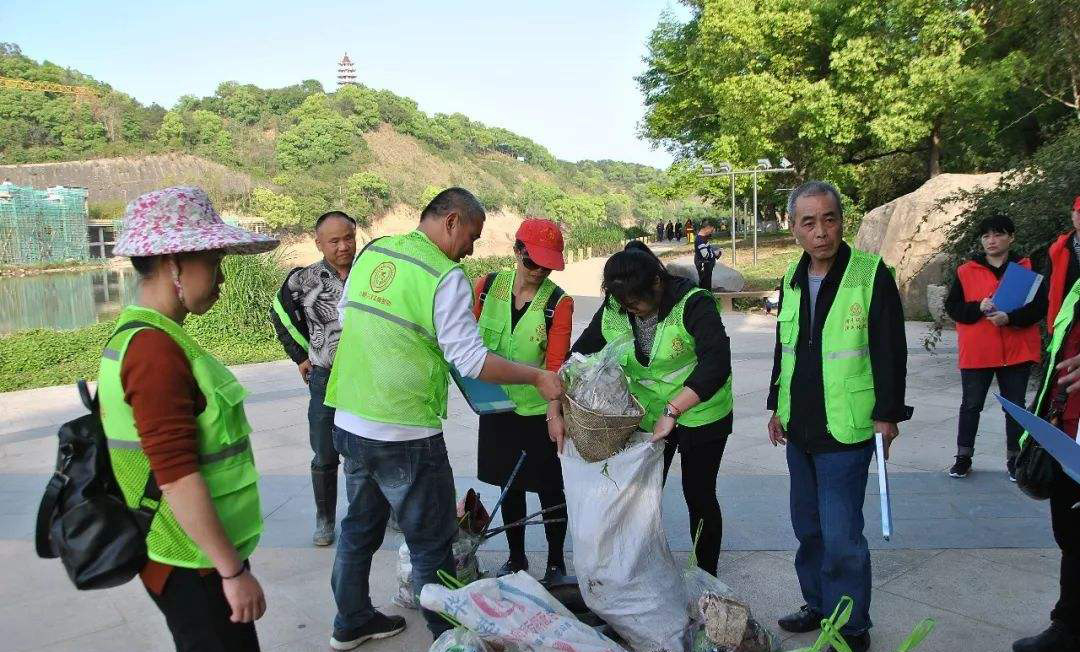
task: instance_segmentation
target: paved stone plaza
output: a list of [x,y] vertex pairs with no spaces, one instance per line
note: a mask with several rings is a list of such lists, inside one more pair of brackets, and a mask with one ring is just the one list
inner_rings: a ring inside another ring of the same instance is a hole
[[[933,356],[920,346],[927,324],[908,323],[908,403],[915,406],[914,420],[903,424],[890,461],[895,516],[893,541],[881,540],[876,476],[871,476],[866,505],[867,528],[874,564],[874,651],[892,652],[920,618],[935,617],[938,627],[920,650],[946,652],[1008,650],[1013,639],[1043,630],[1056,595],[1059,557],[1049,527],[1048,506],[1023,497],[1004,472],[1004,425],[1000,410],[990,398],[981,426],[973,474],[965,480],[950,480],[943,471],[952,463],[960,388],[955,362],[955,334],[947,333]],[[72,386],[0,394],[0,557],[0,649],[10,652],[35,650],[92,652],[173,649],[162,618],[137,581],[115,590],[79,593],[70,585],[58,561],[37,560],[31,540],[38,501],[54,462],[56,426],[83,412]],[[314,516],[310,485],[306,416],[307,392],[290,362],[238,366],[234,371],[251,392],[247,402],[266,516],[266,531],[252,564],[268,595],[268,610],[258,627],[264,650],[326,650],[334,608],[328,581],[334,552],[309,545]],[[795,544],[788,518],[786,468],[783,451],[768,444],[764,407],[772,361],[773,318],[738,314],[724,317],[732,341],[735,381],[735,427],[720,472],[718,491],[726,520],[720,575],[767,624],[802,604],[792,564]],[[445,434],[459,489],[479,488],[491,507],[496,489],[476,482],[476,418],[454,392]],[[678,462],[665,494],[665,523],[673,550],[684,561],[690,547],[686,509],[681,497]],[[399,538],[390,535],[372,568],[372,599],[389,613],[403,613],[388,600],[396,589],[395,566]],[[410,626],[404,635],[359,649],[425,651],[431,640],[417,612],[404,612]],[[504,562],[505,540],[497,537],[483,548],[481,562],[490,570]],[[538,528],[527,537],[534,573],[542,571],[545,543]],[[577,298],[576,328],[580,332],[600,302],[594,297]],[[785,649],[810,644],[812,635],[786,638]]]

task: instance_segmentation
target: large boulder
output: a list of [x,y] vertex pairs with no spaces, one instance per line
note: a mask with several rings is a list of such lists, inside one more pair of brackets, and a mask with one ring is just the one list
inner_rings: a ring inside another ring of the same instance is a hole
[[944,265],[947,257],[941,252],[946,243],[947,231],[968,205],[962,202],[953,202],[946,206],[939,206],[940,201],[960,190],[969,191],[996,185],[1001,177],[1000,173],[981,174],[942,174],[931,179],[918,189],[870,211],[864,217],[855,241],[856,248],[879,253],[887,263],[895,268],[907,318],[924,318],[929,314],[926,289],[928,284],[942,284],[947,277]]
[[[722,290],[732,292],[742,291],[745,286],[745,281],[740,272],[721,263],[717,262],[713,271],[712,280],[713,289],[718,291]],[[697,271],[693,261],[693,254],[664,262],[669,273],[686,278],[697,284],[699,280]]]

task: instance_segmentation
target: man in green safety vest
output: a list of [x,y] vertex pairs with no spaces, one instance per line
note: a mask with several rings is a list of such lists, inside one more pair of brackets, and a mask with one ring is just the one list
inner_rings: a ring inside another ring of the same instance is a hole
[[[437,194],[422,212],[418,228],[410,233],[376,239],[363,248],[353,265],[340,307],[342,332],[326,393],[326,404],[335,408],[334,446],[343,455],[349,501],[348,514],[343,518],[331,583],[338,609],[330,647],[348,651],[369,640],[388,638],[404,630],[405,622],[401,617],[388,617],[373,609],[369,594],[369,575],[373,553],[379,548],[392,510],[411,553],[413,587],[418,593],[425,584],[437,582],[437,571],[455,572],[452,543],[457,531],[454,480],[442,434],[442,420],[446,417],[449,369],[452,364],[461,375],[495,383],[534,385],[545,400],[555,400],[563,394],[560,380],[554,372],[509,361],[487,351],[472,312],[472,289],[458,261],[471,253],[483,229],[486,213],[478,200],[465,189],[450,188]],[[450,627],[438,614],[424,610],[427,625],[435,636]]]
[[789,267],[781,287],[773,372],[768,408],[774,412],[767,428],[772,445],[786,444],[792,525],[799,544],[795,565],[805,603],[799,610],[778,620],[782,630],[801,633],[817,630],[824,614],[830,613],[844,594],[852,597],[856,607],[842,632],[854,652],[864,652],[870,644],[871,567],[862,511],[875,432],[882,433],[886,448],[898,435],[897,423],[910,418],[912,410],[904,404],[907,353],[902,303],[892,275],[879,256],[851,248],[842,240],[843,219],[840,195],[831,184],[812,180],[791,191],[787,206],[796,240],[804,249],[804,255]]

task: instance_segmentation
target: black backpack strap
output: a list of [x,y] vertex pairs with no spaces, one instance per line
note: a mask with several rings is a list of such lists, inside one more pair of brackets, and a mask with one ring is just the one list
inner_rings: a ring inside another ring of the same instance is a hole
[[549,297],[544,309],[545,323],[546,330],[549,334],[552,327],[555,312],[558,304],[565,294],[563,290],[557,286]]
[[50,530],[61,494],[69,482],[69,478],[58,469],[49,480],[37,514],[35,532],[35,546],[37,555],[41,558],[46,559],[57,558],[58,554],[50,543]]
[[490,289],[493,284],[497,274],[495,271],[486,275],[485,280],[480,292],[478,300],[479,306],[482,312],[488,292],[489,294]]

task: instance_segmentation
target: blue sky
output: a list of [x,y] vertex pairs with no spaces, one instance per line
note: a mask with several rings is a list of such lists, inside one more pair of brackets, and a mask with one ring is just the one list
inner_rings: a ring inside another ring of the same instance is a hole
[[490,125],[507,127],[548,147],[557,157],[569,160],[611,158],[666,167],[671,156],[636,138],[636,125],[644,113],[634,76],[642,72],[647,37],[665,8],[685,17],[686,9],[673,0],[517,0],[455,2],[431,0],[369,1],[308,3],[268,1],[108,2],[54,2],[39,0],[1,0],[0,5],[0,40],[18,43],[27,56],[78,69],[146,103],[156,102],[169,108],[181,94],[209,95],[225,79],[275,88],[309,78],[319,79],[329,91],[335,88],[336,62],[345,50],[354,61],[360,82],[414,98],[427,112],[461,112]]

